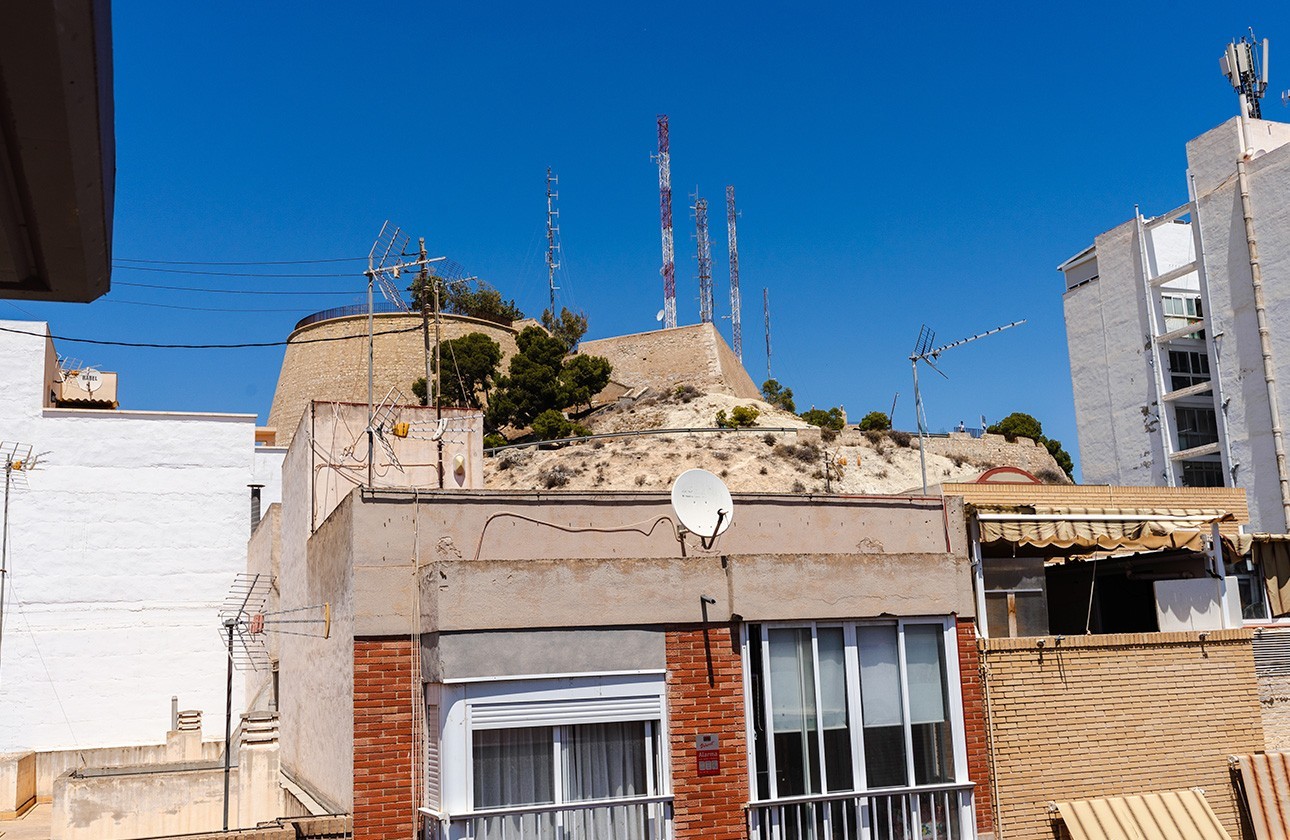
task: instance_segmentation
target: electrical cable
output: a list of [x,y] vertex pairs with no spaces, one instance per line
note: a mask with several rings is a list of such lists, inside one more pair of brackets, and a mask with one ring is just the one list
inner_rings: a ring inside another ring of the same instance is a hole
[[121,304],[177,310],[208,312],[241,313],[301,313],[301,308],[240,308],[194,307],[188,306],[104,298],[102,302],[113,304]]
[[298,260],[238,261],[163,260],[121,257],[114,257],[113,263],[136,263],[162,265],[237,266],[288,265],[332,263],[364,261],[366,257],[309,259]]
[[288,291],[276,290],[208,288],[195,286],[181,286],[121,281],[113,281],[113,287],[119,286],[205,293],[234,294],[307,296],[318,295],[345,295],[358,294],[353,290],[313,290],[309,291],[293,290]]
[[[130,342],[79,338],[67,336],[32,332],[4,327],[0,327],[0,332],[5,332],[39,338],[49,338],[54,340],[95,345],[153,349],[236,349],[259,348],[343,341],[368,338],[368,334],[334,336],[292,341],[286,340],[266,342],[252,342],[228,344],[171,344]],[[420,325],[408,328],[375,332],[375,336],[402,334],[421,330]]]
[[273,278],[320,278],[341,277],[352,278],[362,276],[363,272],[315,273],[269,273],[247,272],[233,272],[154,267],[150,266],[126,265],[117,265],[113,268],[125,270],[175,274],[210,276]]

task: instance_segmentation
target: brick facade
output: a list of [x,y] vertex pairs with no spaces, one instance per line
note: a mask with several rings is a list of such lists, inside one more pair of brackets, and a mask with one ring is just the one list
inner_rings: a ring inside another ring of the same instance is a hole
[[[673,793],[675,797],[674,827],[676,840],[743,840],[747,835],[744,812],[749,795],[744,699],[739,636],[736,625],[715,623],[669,627],[666,634],[667,693]],[[699,777],[695,742],[699,734],[715,734],[719,737],[720,767],[717,775]]]
[[978,835],[994,834],[993,783],[991,772],[986,709],[975,623],[972,619],[958,618],[956,625],[956,631],[962,693],[965,737],[969,779],[975,783],[974,797],[975,813]]
[[999,835],[1010,840],[1051,840],[1054,835],[1048,802],[1199,787],[1232,838],[1242,837],[1227,755],[1262,751],[1264,744],[1250,630],[1227,630],[1211,632],[1128,634],[1041,639],[993,639],[983,642]]
[[423,738],[413,727],[420,725],[421,716],[414,714],[414,705],[422,702],[415,660],[420,655],[419,646],[404,638],[356,638],[354,642],[354,687],[353,828],[355,840],[407,840],[416,836],[418,820],[416,784],[421,766],[420,752],[415,747]]

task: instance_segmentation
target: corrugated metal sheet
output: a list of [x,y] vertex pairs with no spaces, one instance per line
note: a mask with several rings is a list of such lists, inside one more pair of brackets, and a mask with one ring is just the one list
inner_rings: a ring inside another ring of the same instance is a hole
[[1252,826],[1257,840],[1285,840],[1290,834],[1286,821],[1290,814],[1290,753],[1274,752],[1264,754],[1246,755],[1235,757],[1240,770],[1241,781]]
[[1253,639],[1253,653],[1258,677],[1290,675],[1290,629],[1258,628]]
[[1056,803],[1056,808],[1074,840],[1232,840],[1200,792],[1194,789]]

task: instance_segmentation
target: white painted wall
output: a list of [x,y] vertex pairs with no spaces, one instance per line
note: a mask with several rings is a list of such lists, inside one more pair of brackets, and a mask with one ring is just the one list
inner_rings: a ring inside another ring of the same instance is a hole
[[[46,454],[29,478],[29,489],[16,489],[11,496],[9,577],[0,660],[0,750],[114,746],[159,742],[170,725],[170,696],[179,695],[181,707],[202,709],[206,739],[223,738],[226,660],[215,614],[236,573],[245,570],[250,518],[248,485],[272,473],[271,455],[254,450],[255,416],[45,408],[47,325],[39,322],[0,322],[0,326],[37,335],[0,332],[0,439],[27,441]],[[240,675],[234,690],[234,716],[241,711],[243,694]]]
[[[1141,255],[1131,221],[1095,238],[1096,279],[1071,288],[1089,276],[1088,260],[1078,260],[1066,268],[1065,307],[1083,477],[1090,483],[1161,484],[1164,480],[1156,399],[1138,269]],[[1211,352],[1211,373],[1219,383],[1236,485],[1250,492],[1252,530],[1282,532],[1290,525],[1283,518],[1242,208],[1235,170],[1242,149],[1240,120],[1234,118],[1187,143],[1188,177],[1194,179],[1198,208],[1191,225],[1198,225],[1203,245],[1204,282],[1211,303],[1206,315]],[[1253,157],[1248,163],[1252,208],[1263,276],[1280,412],[1290,424],[1290,124],[1251,119],[1246,125]],[[1146,250],[1157,274],[1194,258],[1193,226],[1167,223],[1151,231]],[[1199,290],[1200,278],[1194,272],[1169,284],[1169,288]]]

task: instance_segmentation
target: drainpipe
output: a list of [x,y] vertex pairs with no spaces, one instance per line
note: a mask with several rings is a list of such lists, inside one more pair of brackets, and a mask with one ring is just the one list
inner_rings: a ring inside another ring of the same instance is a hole
[[[1263,287],[1263,281],[1255,231],[1247,168],[1247,160],[1251,152],[1246,141],[1243,114],[1241,140],[1244,150],[1237,162],[1238,180],[1249,260],[1267,397],[1269,401],[1270,417],[1283,516],[1282,531],[1290,530],[1290,475],[1287,470],[1284,436],[1281,423],[1277,393],[1275,369]],[[1271,530],[1265,522],[1264,530]]]

